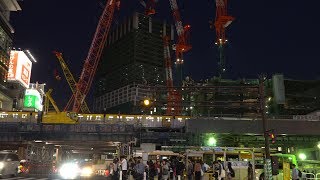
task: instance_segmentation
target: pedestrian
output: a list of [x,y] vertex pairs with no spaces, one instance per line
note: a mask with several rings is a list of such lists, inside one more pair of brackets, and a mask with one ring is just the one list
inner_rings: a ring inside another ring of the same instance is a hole
[[219,169],[218,180],[224,180],[226,174],[225,171],[223,163],[222,164],[221,160],[218,160]]
[[188,179],[188,180],[192,180],[193,178],[194,171],[194,167],[192,161],[190,160],[188,160],[188,167],[187,165],[188,169],[187,173]]
[[254,179],[253,176],[253,167],[251,163],[249,161],[248,168],[248,180],[253,180]]
[[163,160],[161,168],[161,174],[162,180],[168,180],[169,178],[169,167],[166,161],[167,160]]
[[232,166],[231,162],[228,162],[226,172],[227,170],[227,177],[226,175],[227,179],[227,180],[231,180],[235,177],[235,173],[232,167]]
[[122,180],[127,180],[127,176],[128,164],[126,159],[124,155],[123,157],[122,155],[120,164],[121,166],[122,176]]
[[202,171],[201,167],[202,168],[201,165],[200,161],[198,160],[197,160],[194,166],[195,180],[201,180],[201,169]]
[[292,180],[299,180],[300,179],[299,176],[299,170],[297,169],[295,164],[292,164],[292,170],[291,177],[292,175]]
[[181,180],[181,177],[183,177],[183,172],[185,168],[185,166],[183,162],[182,163],[182,158],[179,158],[179,162],[177,162],[176,167],[176,174],[178,178],[178,180]]
[[214,161],[213,164],[213,174],[214,180],[218,180],[219,174],[219,166],[218,161]]
[[138,160],[137,165],[136,163],[134,170],[135,168],[136,175],[135,180],[144,180],[145,165],[143,163],[142,159],[140,160]]
[[112,161],[114,162],[110,164],[110,169],[111,179],[114,180],[118,180],[119,178],[118,164],[119,162],[118,158],[116,158]]
[[154,178],[156,175],[156,170],[157,172],[155,165],[151,159],[148,164],[149,166],[149,180],[154,180]]

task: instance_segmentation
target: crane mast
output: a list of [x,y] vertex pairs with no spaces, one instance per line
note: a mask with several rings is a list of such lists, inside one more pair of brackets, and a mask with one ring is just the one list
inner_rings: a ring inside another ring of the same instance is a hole
[[85,60],[83,68],[78,82],[74,99],[73,109],[72,107],[73,112],[79,112],[82,103],[84,102],[85,98],[89,91],[101,56],[110,28],[116,7],[119,8],[120,4],[120,0],[107,0],[107,3],[99,20],[99,22],[90,47],[89,52]]
[[226,64],[225,49],[225,45],[227,42],[226,36],[225,33],[226,28],[231,24],[234,19],[234,17],[228,15],[227,10],[227,0],[216,0],[216,15],[214,25],[216,32],[216,41],[215,43],[218,47],[219,53],[219,58],[218,69],[219,77],[222,78],[226,71]]
[[166,35],[165,34],[163,38],[164,50],[165,69],[166,75],[166,84],[168,92],[167,93],[167,104],[166,115],[177,115],[181,114],[181,96],[179,92],[174,88],[173,87],[172,67],[171,62],[170,49],[169,47],[170,37]]
[[[75,79],[67,65],[62,56],[62,53],[55,51],[53,52],[59,61],[60,64],[67,82],[72,92],[72,96],[69,100],[67,104],[64,109],[64,111],[67,111],[70,107],[72,103],[73,101],[74,103],[74,95],[76,92],[76,83]],[[90,111],[85,101],[81,104],[81,112],[84,113],[90,113]]]

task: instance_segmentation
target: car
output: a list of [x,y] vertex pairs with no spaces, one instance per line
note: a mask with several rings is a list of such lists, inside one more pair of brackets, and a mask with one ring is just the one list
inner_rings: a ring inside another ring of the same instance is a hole
[[18,171],[18,167],[20,163],[19,159],[17,154],[9,152],[0,152],[0,177],[15,176],[17,175]]

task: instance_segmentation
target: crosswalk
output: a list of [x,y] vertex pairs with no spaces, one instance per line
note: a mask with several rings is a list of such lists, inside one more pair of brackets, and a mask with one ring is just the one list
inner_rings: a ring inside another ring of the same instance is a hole
[[[12,177],[10,178],[3,178],[3,180],[49,180],[49,178],[45,178],[31,177]],[[58,179],[51,179],[50,177],[50,180],[60,180]]]

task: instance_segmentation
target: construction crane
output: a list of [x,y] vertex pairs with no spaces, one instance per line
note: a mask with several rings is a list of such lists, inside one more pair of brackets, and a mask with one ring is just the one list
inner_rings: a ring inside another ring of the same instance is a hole
[[54,108],[56,112],[56,113],[60,113],[60,111],[56,103],[52,97],[51,94],[53,90],[54,89],[49,89],[45,94],[45,98],[46,96],[44,104],[45,110],[44,112],[48,113],[49,112],[49,108],[50,104],[51,103]]
[[115,9],[120,7],[120,0],[107,0],[107,2],[99,21],[87,56],[85,60],[83,68],[78,82],[76,85],[76,92],[74,97],[73,112],[79,112],[82,104],[91,87],[94,76],[105,44],[112,21]]
[[182,65],[184,61],[183,58],[183,54],[191,50],[192,47],[190,43],[190,35],[189,37],[190,29],[191,25],[187,25],[183,27],[183,24],[181,20],[181,16],[179,10],[176,0],[169,0],[171,9],[172,11],[174,21],[178,37],[178,38],[177,42],[175,46],[176,56],[176,60],[175,64],[180,65]]
[[147,0],[146,2],[143,0],[139,0],[141,4],[145,7],[145,13],[147,16],[152,15],[154,15],[156,13],[155,8],[155,4],[159,1],[157,0]]
[[[167,99],[167,104],[166,115],[177,115],[181,114],[181,102],[182,98],[180,92],[173,88],[173,83],[172,70],[170,50],[169,46],[170,42],[170,37],[164,34],[163,38],[164,52],[164,57],[166,73],[166,85],[168,90]],[[183,58],[183,53],[188,52],[192,47],[189,42],[190,24],[183,27],[179,10],[176,0],[169,0],[178,37],[177,42],[175,46],[176,56],[176,60],[175,64],[180,68],[184,61]],[[152,13],[148,13],[150,9],[143,0],[140,0],[144,2],[142,3],[146,9],[145,11],[147,15],[155,13],[154,6],[156,2],[153,0],[152,9],[153,9]],[[180,79],[182,82],[182,77]]]
[[181,113],[181,96],[179,92],[174,88],[173,87],[173,83],[171,59],[169,44],[170,44],[170,37],[166,35],[165,34],[163,38],[164,50],[165,70],[166,74],[166,85],[168,90],[167,97],[167,104],[166,115],[173,115],[173,116],[182,114]]
[[[53,90],[54,89],[50,89],[45,93],[44,112],[46,113],[42,114],[41,121],[41,123],[46,124],[77,124],[78,122],[77,114],[76,113],[66,112],[68,111],[61,112],[58,107],[56,103],[52,97],[51,94]],[[55,112],[49,112],[50,102],[53,107],[55,111]]]
[[[216,15],[214,25],[216,33],[216,41],[215,43],[218,47],[219,52],[219,56],[218,69],[219,77],[222,78],[226,71],[226,59],[224,51],[225,49],[225,44],[226,44],[228,40],[226,38],[225,31],[227,27],[231,24],[234,19],[234,17],[228,15],[227,10],[227,0],[216,0]],[[212,21],[211,23],[211,28],[213,28]]]
[[[72,96],[69,100],[67,104],[64,109],[64,111],[65,111],[69,110],[72,103],[73,101],[74,103],[74,95],[76,92],[76,83],[75,79],[67,65],[62,56],[62,53],[55,51],[53,52],[59,61],[60,64],[67,82],[72,92]],[[90,111],[85,101],[81,104],[81,112],[84,113],[90,113]]]

